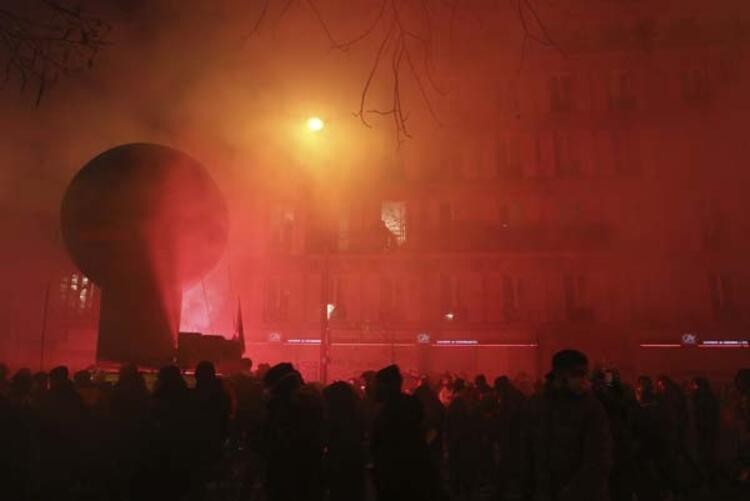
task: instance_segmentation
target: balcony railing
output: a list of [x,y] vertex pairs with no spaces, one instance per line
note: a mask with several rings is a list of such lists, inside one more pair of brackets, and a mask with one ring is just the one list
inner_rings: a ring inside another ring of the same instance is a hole
[[455,224],[441,231],[412,232],[412,237],[408,244],[414,249],[434,249],[459,252],[478,251],[517,251],[594,250],[607,248],[612,239],[610,227],[603,224],[588,224],[559,226],[549,225],[500,226],[496,225],[465,225]]
[[326,236],[313,232],[309,234],[306,243],[306,251],[315,255],[323,252],[360,254],[410,252],[482,252],[505,251],[590,251],[605,250],[610,247],[613,239],[613,232],[611,226],[601,223],[574,224],[568,225],[544,225],[540,224],[512,226],[473,223],[469,224],[455,223],[443,228],[433,228],[411,229],[407,231],[405,240],[401,242],[385,228],[378,228],[348,232],[345,236]]

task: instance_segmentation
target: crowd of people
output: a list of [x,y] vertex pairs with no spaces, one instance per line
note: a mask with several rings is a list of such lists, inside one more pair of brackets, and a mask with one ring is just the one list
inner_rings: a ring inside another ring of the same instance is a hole
[[324,386],[307,382],[289,362],[222,377],[210,362],[199,363],[189,381],[177,366],[160,368],[153,383],[134,366],[122,365],[115,382],[83,370],[71,376],[65,366],[36,374],[25,368],[11,374],[0,365],[0,500],[181,500],[358,501],[362,500],[551,501],[654,501],[708,499],[750,499],[750,370],[739,371],[732,387],[718,389],[703,377],[679,385],[664,375],[654,380],[643,375],[633,386],[623,383],[614,369],[591,369],[584,354],[569,349],[555,354],[549,374],[532,389],[501,376],[491,386],[482,374],[470,381],[456,376],[423,377],[417,387],[405,392],[402,373],[396,365]]

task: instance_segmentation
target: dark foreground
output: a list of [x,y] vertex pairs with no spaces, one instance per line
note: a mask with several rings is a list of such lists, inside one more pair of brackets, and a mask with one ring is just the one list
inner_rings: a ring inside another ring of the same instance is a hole
[[556,355],[548,378],[531,389],[501,376],[491,387],[481,375],[471,382],[452,376],[422,380],[418,387],[404,393],[401,375],[396,365],[324,387],[306,383],[289,363],[220,379],[209,362],[198,365],[193,389],[175,366],[159,370],[152,390],[135,367],[123,366],[114,385],[82,371],[71,380],[65,367],[36,375],[22,368],[10,378],[3,367],[0,376],[0,500],[333,500],[424,500],[633,501],[750,499],[750,371],[741,371],[732,385],[717,387],[701,377],[680,386],[667,377],[641,378],[632,387],[620,381],[615,371],[596,370],[591,374],[584,354],[567,350]]

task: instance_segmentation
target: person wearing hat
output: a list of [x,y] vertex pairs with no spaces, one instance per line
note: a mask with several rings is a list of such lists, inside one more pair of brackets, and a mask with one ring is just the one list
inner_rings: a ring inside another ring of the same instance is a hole
[[552,371],[547,375],[544,387],[529,403],[528,416],[525,433],[526,465],[526,485],[532,500],[539,501],[608,501],[607,479],[613,462],[613,445],[606,414],[600,403],[590,392],[588,381],[588,360],[584,354],[575,350],[564,350],[555,354],[552,361]]

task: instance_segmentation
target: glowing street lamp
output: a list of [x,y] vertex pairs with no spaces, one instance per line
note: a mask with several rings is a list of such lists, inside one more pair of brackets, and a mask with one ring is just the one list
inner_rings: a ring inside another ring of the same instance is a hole
[[309,131],[314,132],[318,132],[322,131],[325,127],[325,122],[320,118],[316,116],[310,118],[306,121],[306,125]]

